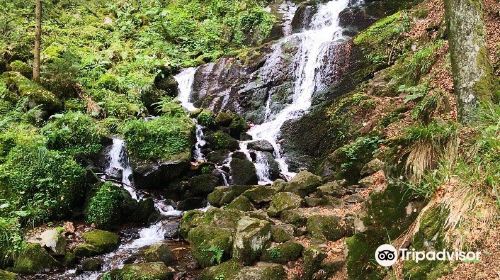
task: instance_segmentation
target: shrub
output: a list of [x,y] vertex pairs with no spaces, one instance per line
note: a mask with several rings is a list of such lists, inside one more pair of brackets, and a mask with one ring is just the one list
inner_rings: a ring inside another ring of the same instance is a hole
[[12,261],[15,255],[22,249],[23,241],[20,225],[16,219],[11,219],[0,217],[0,268],[9,265]]
[[64,114],[56,115],[49,122],[42,130],[43,135],[47,136],[47,146],[51,149],[60,150],[75,156],[87,156],[97,154],[102,148],[101,141],[103,137],[103,132],[92,118],[80,112],[69,112]]
[[89,223],[93,223],[100,228],[107,228],[119,224],[121,217],[121,208],[123,201],[123,196],[121,188],[112,184],[113,183],[106,182],[100,186],[95,194],[91,199],[86,210],[86,221]]
[[202,110],[197,117],[197,122],[202,126],[210,128],[214,128],[216,125],[216,121],[214,115],[211,111],[207,110]]
[[191,120],[186,116],[180,117],[162,116],[149,121],[139,120],[133,120],[126,123],[122,129],[124,135],[132,158],[143,160],[163,160],[168,161],[189,158],[192,144],[193,144],[193,130],[194,126]]
[[344,174],[358,174],[364,164],[372,158],[374,152],[378,147],[382,140],[377,136],[367,136],[365,137],[359,137],[353,142],[340,148],[341,157],[344,159],[341,164],[341,169]]

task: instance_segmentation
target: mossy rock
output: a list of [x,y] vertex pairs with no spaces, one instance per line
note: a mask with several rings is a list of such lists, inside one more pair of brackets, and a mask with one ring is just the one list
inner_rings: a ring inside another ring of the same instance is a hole
[[250,266],[242,268],[234,278],[231,279],[238,280],[282,280],[286,279],[286,273],[282,265],[269,263],[263,263],[261,262],[254,266]]
[[189,193],[194,196],[202,195],[204,196],[212,192],[218,184],[219,182],[219,178],[211,174],[202,174],[190,178],[189,181]]
[[110,252],[117,248],[119,244],[119,236],[112,232],[100,230],[91,230],[93,231],[85,232],[82,236],[86,243],[94,247],[100,253],[105,253]]
[[85,257],[90,257],[95,256],[101,254],[101,252],[94,246],[90,244],[86,243],[80,243],[82,244],[78,244],[73,250],[72,255],[73,253],[75,257],[80,257],[78,258]]
[[60,100],[51,92],[47,90],[40,85],[32,81],[25,77],[19,72],[5,72],[1,75],[9,89],[13,89],[18,93],[18,98],[27,97],[31,103],[30,107],[34,107],[37,105],[42,105],[46,109],[50,111],[56,110],[62,107]]
[[238,185],[254,185],[258,183],[258,179],[256,171],[255,166],[252,162],[246,159],[233,158],[230,163],[231,171],[231,177],[233,181],[233,184]]
[[102,279],[119,280],[169,280],[173,279],[174,271],[170,268],[166,266],[163,262],[151,262],[153,263],[126,264],[123,268],[114,270],[107,273],[103,275]]
[[236,261],[231,260],[212,267],[206,268],[203,270],[200,276],[200,280],[211,280],[232,279],[236,276],[243,266]]
[[321,177],[313,174],[313,173],[306,171],[301,171],[291,180],[287,186],[285,186],[285,191],[290,192],[296,193],[303,197],[315,191],[320,186],[322,182]]
[[15,273],[3,270],[0,270],[0,279],[7,280],[14,280],[19,279],[17,274]]
[[272,199],[268,210],[268,214],[273,217],[280,215],[282,211],[288,210],[295,209],[300,207],[302,202],[302,198],[298,195],[288,192],[281,192],[272,196]]
[[237,140],[232,137],[228,134],[222,131],[218,131],[211,133],[207,134],[206,139],[210,146],[213,150],[227,150],[234,151],[238,149],[239,148],[239,144]]
[[227,207],[229,209],[233,209],[243,211],[251,211],[255,210],[255,208],[251,202],[246,196],[240,195],[230,203]]
[[228,229],[216,227],[209,225],[201,225],[189,231],[187,240],[189,241],[192,247],[192,253],[198,264],[202,267],[208,267],[216,264],[229,258],[233,242],[233,237],[232,232]]
[[346,230],[340,224],[340,220],[337,216],[314,215],[307,218],[307,230],[311,237],[323,240],[326,239],[326,240],[335,241],[341,238],[346,235]]
[[29,243],[15,259],[13,270],[14,272],[22,274],[33,274],[42,272],[60,267],[60,264],[39,244]]
[[319,249],[314,247],[310,247],[303,250],[304,271],[303,275],[302,275],[304,279],[312,279],[313,275],[320,269],[322,261],[326,258],[326,254]]
[[286,210],[281,213],[280,218],[283,222],[294,225],[298,227],[302,227],[306,224],[307,218],[301,213],[300,209],[295,209],[291,210]]
[[236,232],[236,226],[243,214],[243,212],[237,210],[231,209],[211,208],[205,212],[203,212],[198,210],[186,211],[181,220],[180,227],[180,234],[186,239],[190,230],[199,226],[211,226],[228,229],[232,232]]
[[272,197],[276,192],[277,191],[273,188],[268,187],[270,186],[255,186],[250,189],[244,192],[243,195],[250,199],[253,202],[258,204],[271,201]]
[[18,60],[14,60],[16,61],[12,61],[9,66],[10,67],[10,71],[17,72],[21,73],[21,74],[29,79],[33,78],[32,77],[33,71],[31,67],[26,63],[22,61]]
[[294,235],[294,226],[287,224],[281,224],[277,225],[273,225],[271,228],[271,232],[272,240],[279,243],[285,242],[290,240],[293,239]]
[[146,261],[149,262],[162,262],[168,265],[174,260],[174,256],[167,244],[161,243],[160,244],[156,244],[152,245],[145,249],[143,254]]
[[202,219],[203,213],[202,211],[198,210],[191,210],[184,212],[184,213],[181,219],[179,227],[179,233],[183,238],[187,239],[188,234],[191,229],[199,225],[199,221]]
[[82,270],[85,271],[100,271],[102,267],[103,263],[103,260],[96,258],[87,258],[83,260],[82,259],[81,266]]
[[285,264],[290,261],[293,261],[297,259],[302,255],[303,247],[302,245],[296,242],[291,241],[287,241],[287,242],[267,248],[261,256],[261,260],[265,261],[278,263]]
[[208,195],[208,202],[215,207],[219,207],[229,203],[233,201],[237,197],[252,187],[247,185],[236,185],[234,186],[222,186],[216,187],[214,191]]
[[238,221],[237,230],[234,240],[232,258],[247,265],[251,264],[260,257],[261,254],[271,237],[271,225],[268,221],[247,217],[243,217]]
[[327,183],[317,188],[320,195],[327,196],[341,197],[346,194],[345,188],[345,184],[346,184],[345,180],[336,180]]
[[214,114],[210,111],[205,109],[200,112],[199,113],[196,118],[197,118],[197,123],[202,126],[209,128],[215,128],[217,125]]
[[234,117],[235,117],[235,114],[229,111],[225,111],[223,112],[219,112],[216,117],[215,122],[216,120],[217,125],[226,127],[230,126],[231,122],[232,122]]

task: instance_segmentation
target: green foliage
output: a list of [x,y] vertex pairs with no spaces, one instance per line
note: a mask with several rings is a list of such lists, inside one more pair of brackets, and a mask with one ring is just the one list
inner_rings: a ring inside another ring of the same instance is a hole
[[222,258],[224,254],[224,250],[214,245],[213,245],[208,248],[208,249],[204,250],[206,251],[212,255],[211,263],[218,264],[220,264],[222,260]]
[[203,125],[201,126],[212,128],[216,126],[216,122],[214,114],[211,111],[207,110],[202,110],[197,117],[197,120],[198,124]]
[[422,141],[429,141],[433,142],[437,144],[442,144],[448,140],[452,136],[456,133],[457,128],[455,124],[435,121],[434,121],[426,125],[424,124],[418,124],[407,128],[403,137],[405,144],[414,143]]
[[360,162],[365,162],[370,159],[373,155],[373,153],[378,147],[382,140],[377,136],[368,136],[366,137],[359,137],[353,142],[340,148],[340,152],[344,160],[341,165],[341,170],[344,172],[351,172],[355,166],[359,165]]
[[417,100],[423,97],[427,94],[428,90],[428,84],[424,83],[425,84],[419,84],[415,86],[412,86],[400,85],[398,89],[398,92],[405,93],[407,94],[404,99],[404,103],[407,103],[411,101]]
[[213,133],[212,133],[207,136],[207,140],[211,145],[213,149],[218,150],[225,149],[234,150],[238,148],[238,145],[237,141],[228,134],[222,131],[217,131]]
[[[16,219],[12,219],[4,218],[0,217],[0,267],[3,267],[11,262],[16,254],[23,248],[23,240],[20,225]],[[4,205],[0,199],[0,209]]]
[[182,105],[175,101],[172,97],[167,96],[163,98],[162,99],[157,105],[159,108],[159,110],[163,115],[173,117],[180,118],[185,117],[186,113],[183,108]]
[[19,101],[19,96],[28,98],[30,102],[32,102],[38,105],[43,105],[47,109],[51,110],[59,108],[61,104],[55,95],[38,84],[30,80],[22,75],[18,72],[6,72],[1,75],[7,87],[16,89],[15,99],[10,101]]
[[58,115],[54,115],[45,127],[43,127],[42,132],[47,138],[47,146],[51,149],[60,150],[68,153],[74,156],[87,156],[97,154],[102,148],[102,143],[103,133],[94,120],[89,116],[79,112],[70,112]]
[[24,143],[19,141],[17,145],[11,149],[5,161],[0,167],[0,193],[10,202],[10,207],[3,209],[3,213],[22,217],[24,221],[39,223],[55,218],[67,217],[69,213],[81,204],[81,199],[85,191],[85,169],[76,163],[72,158],[57,151],[50,151],[36,142],[30,142]]
[[125,123],[122,130],[126,140],[131,156],[141,160],[171,160],[184,159],[189,157],[192,143],[192,132],[194,127],[192,121],[186,116],[176,116],[174,117],[165,115],[148,121],[140,120],[132,120]]
[[16,72],[18,72],[22,74],[26,77],[30,78],[32,74],[32,68],[24,62],[19,60],[15,60],[10,63],[10,70]]
[[89,204],[86,211],[86,221],[89,223],[94,223],[100,228],[118,224],[119,220],[121,216],[121,207],[123,199],[122,190],[121,188],[112,184],[113,183],[106,182],[100,186],[94,196],[90,200]]

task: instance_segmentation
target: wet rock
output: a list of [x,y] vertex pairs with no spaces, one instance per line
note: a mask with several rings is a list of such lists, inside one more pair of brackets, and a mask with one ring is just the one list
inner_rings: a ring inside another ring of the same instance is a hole
[[129,218],[127,220],[135,222],[141,224],[146,224],[150,219],[156,212],[153,199],[149,198],[147,198],[139,201],[134,208],[134,209],[130,214]]
[[312,19],[317,10],[316,6],[308,4],[301,4],[297,9],[291,24],[292,24],[292,28],[294,32],[296,32],[306,28],[309,26]]
[[235,158],[233,158],[230,163],[231,169],[231,175],[233,184],[238,185],[254,185],[258,183],[258,178],[256,174],[256,170],[254,165],[251,161]]
[[314,215],[307,218],[307,230],[311,237],[323,240],[335,241],[341,238],[345,235],[345,229],[341,226],[339,217],[334,216]]
[[262,157],[262,160],[267,164],[269,172],[269,176],[271,180],[275,180],[279,178],[280,178],[280,168],[278,162],[275,160],[273,155],[269,152],[257,152],[257,157]]
[[182,176],[185,172],[189,171],[190,165],[189,161],[170,161],[172,162],[152,163],[132,163],[134,170],[134,177],[135,185],[139,188],[159,188],[166,187],[170,181],[171,181]]
[[131,280],[169,280],[173,279],[174,274],[174,270],[168,267],[162,262],[153,262],[151,263],[129,264],[124,265],[123,269],[117,269],[105,274],[105,275],[102,279],[120,280],[124,279]]
[[376,158],[369,162],[364,166],[363,167],[360,173],[360,175],[365,176],[367,176],[377,172],[378,171],[383,170],[383,169],[385,165],[382,161]]
[[315,191],[320,186],[322,181],[320,176],[314,175],[313,173],[306,171],[301,171],[293,178],[285,188],[285,191],[296,193],[304,197],[309,194]]
[[231,249],[233,244],[233,236],[230,230],[209,225],[201,225],[189,231],[187,240],[189,241],[192,247],[192,253],[198,264],[202,267],[206,267],[214,265],[221,261],[228,259],[231,253]]
[[368,14],[366,10],[360,6],[355,7],[350,7],[342,11],[339,15],[339,24],[343,27],[352,31],[357,32],[361,30],[365,29],[373,23],[376,19]]
[[277,225],[273,225],[271,228],[271,232],[272,240],[279,243],[285,242],[291,240],[294,236],[294,228],[292,225],[286,224],[281,224]]
[[77,257],[88,257],[110,252],[117,248],[119,244],[119,236],[112,232],[100,230],[91,230],[93,231],[85,232],[82,236],[85,242],[76,246],[74,252]]
[[218,150],[214,151],[210,151],[212,152],[208,153],[207,158],[208,161],[219,165],[223,164],[226,159],[227,159],[230,152],[229,150]]
[[7,280],[14,280],[18,279],[18,277],[15,273],[3,270],[0,270],[0,279]]
[[189,179],[189,187],[188,189],[189,195],[197,196],[200,195],[206,195],[212,192],[217,186],[219,182],[219,178],[211,174],[200,174],[202,175],[195,176]]
[[294,193],[286,192],[281,192],[272,196],[272,199],[268,210],[268,214],[273,217],[279,216],[284,210],[288,210],[295,209],[300,207],[302,202],[302,198]]
[[21,253],[15,259],[14,266],[12,270],[13,272],[23,274],[33,274],[43,272],[54,269],[59,267],[60,265],[40,244],[28,243]]
[[267,221],[257,219],[248,217],[243,217],[238,221],[236,233],[233,246],[233,258],[247,265],[252,264],[255,260],[259,258],[262,251],[271,237],[271,224]]
[[81,269],[84,271],[100,271],[102,267],[103,263],[104,262],[100,259],[94,258],[87,258],[81,261]]
[[274,152],[274,148],[270,142],[265,140],[257,140],[249,143],[248,144],[248,148],[251,149],[258,151],[271,152],[271,153]]
[[250,189],[244,192],[243,195],[250,199],[254,203],[258,204],[271,201],[272,197],[276,192],[276,190],[267,186],[255,186]]
[[233,120],[233,119],[235,116],[235,114],[230,111],[224,111],[218,113],[215,120],[217,124],[217,125],[227,127],[230,125]]
[[208,195],[208,202],[212,205],[216,207],[220,207],[221,206],[229,203],[235,199],[238,196],[249,189],[253,187],[252,186],[242,185],[237,185],[229,187],[227,186],[222,186],[216,187],[214,191]]
[[267,248],[262,255],[261,260],[275,263],[286,264],[287,262],[297,260],[302,254],[303,246],[297,242],[287,241],[287,242]]
[[239,148],[239,144],[237,140],[227,133],[226,133],[222,131],[215,131],[217,132],[209,133],[206,136],[207,146],[214,150],[227,150],[234,151],[238,149]]
[[241,269],[238,273],[233,279],[238,280],[282,280],[286,279],[286,274],[284,269],[282,265],[269,263],[264,263],[260,262],[253,266],[245,267]]
[[62,231],[55,228],[51,228],[53,229],[48,229],[43,232],[38,236],[28,241],[34,243],[38,243],[42,246],[50,249],[52,254],[61,256],[65,254],[67,241],[66,240],[62,233]]
[[233,260],[228,261],[215,266],[204,269],[200,277],[200,280],[209,280],[230,279],[234,279],[235,275],[240,271],[243,266],[239,263]]
[[206,207],[206,202],[204,198],[202,197],[189,197],[177,203],[177,209],[183,211],[195,209],[204,207],[205,205]]
[[155,244],[150,246],[144,250],[144,257],[147,262],[162,262],[166,264],[167,265],[171,264],[171,263],[174,259],[173,253],[167,245],[163,243],[159,243],[161,244]]
[[240,195],[230,203],[227,207],[229,209],[233,209],[243,211],[251,211],[255,210],[254,206],[246,196]]

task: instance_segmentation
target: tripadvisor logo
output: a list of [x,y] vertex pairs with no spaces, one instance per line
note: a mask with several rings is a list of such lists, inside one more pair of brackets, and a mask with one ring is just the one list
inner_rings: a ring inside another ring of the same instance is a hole
[[417,262],[425,260],[432,261],[451,261],[474,262],[479,262],[481,252],[448,251],[447,250],[435,251],[421,251],[409,250],[405,248],[402,248],[398,250],[393,246],[389,244],[383,244],[378,247],[375,252],[375,258],[378,264],[382,266],[387,267],[391,266],[396,263],[399,257],[402,261],[411,260]]

